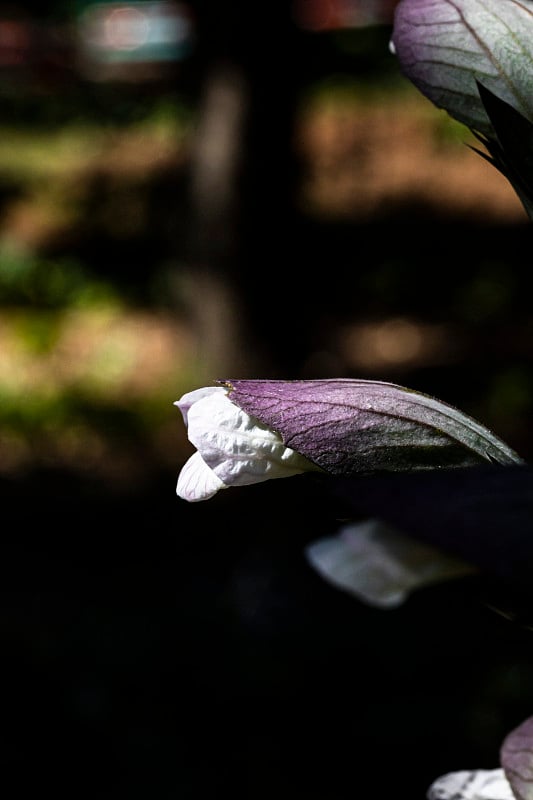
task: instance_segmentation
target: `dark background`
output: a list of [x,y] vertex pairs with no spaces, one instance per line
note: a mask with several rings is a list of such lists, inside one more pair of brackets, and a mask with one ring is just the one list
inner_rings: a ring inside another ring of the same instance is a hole
[[[79,73],[70,36],[83,4],[4,6],[0,18],[30,21],[35,43],[22,61],[2,69],[1,121],[39,135],[74,121],[124,129],[142,119],[163,97],[197,124],[180,159],[153,172],[134,187],[146,204],[144,223],[118,235],[105,216],[127,216],[132,186],[103,172],[87,173],[79,189],[87,199],[82,222],[36,243],[28,282],[14,281],[4,251],[0,252],[3,320],[14,310],[30,321],[68,310],[71,295],[52,292],[52,264],[71,267],[83,286],[105,285],[129,310],[179,319],[194,338],[196,362],[143,400],[69,390],[56,407],[15,397],[2,385],[2,588],[2,777],[10,798],[42,791],[68,797],[265,798],[280,795],[338,800],[363,794],[423,798],[430,783],[445,771],[497,767],[501,739],[532,712],[531,635],[527,596],[518,605],[509,585],[485,574],[420,591],[394,612],[370,609],[325,583],[305,562],[304,545],[336,530],[344,510],[323,485],[303,477],[224,492],[207,503],[187,504],[174,495],[178,470],[191,451],[172,403],[182,393],[221,377],[360,377],[395,381],[434,395],[474,415],[528,460],[533,449],[529,225],[505,184],[479,158],[479,172],[449,199],[445,172],[441,184],[413,183],[405,193],[384,193],[379,201],[334,212],[301,199],[311,169],[294,134],[315,86],[379,95],[384,110],[404,80],[387,48],[392,17],[384,9],[370,26],[342,25],[311,31],[301,26],[290,3],[190,3],[195,35],[190,54],[151,77],[92,79]],[[216,166],[226,179],[199,187],[212,85],[235,101],[236,127],[222,114],[214,130],[238,136],[237,156],[224,152]],[[99,457],[62,445],[73,420],[100,436]],[[361,177],[371,173],[368,138],[362,138],[338,165],[340,179],[359,161]],[[13,203],[27,188],[6,172],[1,178],[3,231]],[[429,531],[453,501],[436,490],[434,506],[422,487]],[[415,334],[414,357],[390,350],[391,333]],[[384,175],[397,141],[383,116]],[[349,356],[348,334],[369,337],[362,354]],[[436,329],[440,337],[436,350],[424,344]],[[501,204],[483,190],[488,185],[502,192]],[[498,506],[499,523],[517,509]],[[389,331],[384,354],[374,343]],[[504,522],[486,535],[506,535]],[[387,511],[395,493],[382,496]]]

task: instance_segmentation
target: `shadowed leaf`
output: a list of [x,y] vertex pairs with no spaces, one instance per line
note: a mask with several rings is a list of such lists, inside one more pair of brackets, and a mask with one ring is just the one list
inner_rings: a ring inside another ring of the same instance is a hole
[[339,516],[377,517],[412,537],[459,557],[499,580],[518,597],[524,597],[529,606],[533,596],[533,467],[523,465],[501,467],[480,467],[361,478],[339,478],[325,485],[336,499]]

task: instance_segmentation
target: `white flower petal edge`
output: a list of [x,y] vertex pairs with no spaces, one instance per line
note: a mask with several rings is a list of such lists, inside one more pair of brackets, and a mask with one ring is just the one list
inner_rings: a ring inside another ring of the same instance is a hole
[[506,778],[502,768],[490,770],[466,770],[448,773],[436,779],[430,787],[427,794],[427,800],[516,800],[509,783]]
[[219,387],[205,387],[186,393],[177,401],[174,404],[180,409],[186,426],[188,425],[188,411],[194,404],[203,398],[216,394],[227,395],[227,390],[221,386]]
[[198,451],[186,462],[178,478],[177,493],[183,499],[193,502],[208,499],[221,489],[231,486],[242,486],[282,477],[287,477],[307,471],[320,470],[312,462],[284,445],[279,435],[250,416],[229,400],[225,387],[207,387],[184,394],[175,404],[179,407],[188,431],[188,438]]
[[203,460],[200,453],[196,452],[188,460],[179,474],[176,492],[181,498],[191,502],[208,499],[214,496],[219,490],[227,487],[207,465]]
[[383,609],[394,608],[402,604],[413,591],[426,585],[472,573],[474,568],[461,561],[438,551],[398,532],[378,519],[369,519],[364,521],[343,526],[336,535],[318,540],[307,546],[305,554],[309,562],[325,580],[337,587],[352,594],[367,605]]

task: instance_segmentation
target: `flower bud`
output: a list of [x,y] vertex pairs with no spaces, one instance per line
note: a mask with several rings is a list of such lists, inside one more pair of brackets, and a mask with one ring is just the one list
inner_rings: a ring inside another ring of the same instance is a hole
[[178,479],[177,494],[188,501],[206,500],[228,486],[241,486],[309,471],[325,472],[337,476],[474,466],[487,461],[502,464],[520,463],[520,458],[509,447],[476,421],[448,405],[426,395],[390,383],[347,379],[318,380],[246,380],[220,381],[218,386],[199,389],[188,393],[175,403],[181,410],[190,441],[198,449],[184,466]]

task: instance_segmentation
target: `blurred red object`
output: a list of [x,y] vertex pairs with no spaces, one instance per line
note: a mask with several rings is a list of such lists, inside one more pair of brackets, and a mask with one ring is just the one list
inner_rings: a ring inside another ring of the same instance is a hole
[[303,29],[311,31],[323,31],[362,27],[381,24],[392,24],[394,9],[399,0],[294,0],[294,17],[298,25]]
[[0,20],[0,67],[7,66],[15,66],[28,63],[32,60],[34,37],[34,32],[31,24],[27,21],[5,18]]

